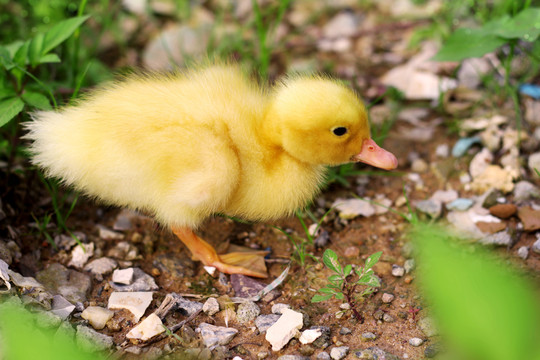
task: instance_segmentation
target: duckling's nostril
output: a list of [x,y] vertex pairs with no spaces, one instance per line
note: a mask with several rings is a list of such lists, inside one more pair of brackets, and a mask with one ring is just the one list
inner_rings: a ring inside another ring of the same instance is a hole
[[373,151],[376,149],[372,146],[369,146],[368,149],[369,151]]

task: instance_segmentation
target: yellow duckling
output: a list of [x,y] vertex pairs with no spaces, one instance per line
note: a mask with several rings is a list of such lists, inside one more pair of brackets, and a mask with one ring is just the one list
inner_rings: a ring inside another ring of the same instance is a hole
[[210,215],[220,213],[253,221],[267,221],[290,214],[313,198],[324,178],[325,166],[360,161],[384,169],[394,169],[397,165],[396,156],[378,146],[371,139],[365,108],[352,91],[334,80],[316,76],[287,78],[269,92],[248,79],[238,67],[230,65],[212,65],[207,67],[169,76],[159,75],[136,76],[121,82],[113,83],[94,92],[76,106],[57,111],[37,112],[27,126],[34,163],[45,169],[47,175],[57,177],[81,191],[108,203],[151,212],[159,222],[169,227],[202,263],[224,272],[266,277],[266,270],[253,267],[253,254],[235,253],[218,256],[214,248],[192,232]]

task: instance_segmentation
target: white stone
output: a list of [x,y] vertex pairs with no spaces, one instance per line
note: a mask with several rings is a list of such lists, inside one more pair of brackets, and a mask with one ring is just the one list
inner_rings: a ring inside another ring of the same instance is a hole
[[371,216],[375,214],[375,207],[368,202],[364,200],[358,199],[338,199],[333,203],[332,207],[335,207],[339,214],[340,218],[345,219],[352,219],[356,217],[361,215],[365,217]]
[[290,309],[290,305],[289,304],[277,303],[272,306],[271,311],[273,314],[277,314],[281,315],[285,309]]
[[517,251],[517,255],[524,260],[526,260],[528,256],[529,252],[529,248],[526,246],[521,246]]
[[540,152],[535,152],[537,153],[534,153],[529,156],[528,163],[529,170],[532,172],[537,179],[538,177],[535,170],[540,171]]
[[130,331],[126,336],[129,339],[136,339],[144,341],[148,340],[166,331],[161,320],[155,313],[152,313],[139,324]]
[[458,198],[458,194],[457,191],[453,190],[436,190],[430,199],[441,202],[444,204],[450,203]]
[[197,329],[198,333],[199,331],[206,347],[211,347],[217,345],[227,345],[234,337],[238,333],[237,329],[212,325],[207,323],[201,323]]
[[334,16],[323,28],[323,33],[324,37],[332,39],[343,37],[349,37],[353,35],[358,31],[358,27],[360,22],[358,16],[351,12],[341,12]]
[[443,158],[447,158],[448,157],[450,152],[448,144],[441,144],[439,145],[438,145],[435,151],[436,156]]
[[469,167],[469,171],[472,177],[472,178],[476,178],[481,175],[492,162],[493,160],[493,156],[491,152],[487,148],[483,148],[480,152],[475,155],[471,161]]
[[110,258],[106,257],[102,257],[91,261],[85,265],[84,270],[89,271],[94,275],[98,276],[107,274],[113,271],[118,265],[116,261]]
[[94,252],[94,243],[92,243],[79,245],[74,248],[71,254],[72,258],[68,264],[68,266],[72,266],[80,269],[85,265],[89,258],[93,256]]
[[129,268],[125,269],[118,269],[113,272],[112,278],[112,282],[122,284],[129,285],[133,282],[134,276],[134,269],[132,268]]
[[203,305],[202,309],[207,315],[212,316],[219,312],[219,305],[218,301],[215,298],[211,297],[207,299],[207,300]]
[[61,295],[54,295],[52,301],[52,307],[51,312],[59,317],[64,320],[68,318],[68,317],[73,311],[76,307],[76,306],[71,303],[67,300]]
[[322,331],[319,329],[310,329],[303,331],[299,339],[300,342],[305,345],[306,344],[310,344],[312,343],[318,338],[322,335]]
[[409,339],[409,344],[415,347],[421,346],[424,341],[421,339],[416,337],[414,338]]
[[268,329],[265,338],[272,346],[272,351],[279,351],[295,336],[303,324],[303,315],[300,313],[289,309],[285,309],[282,315],[277,322]]
[[101,225],[97,225],[97,226],[99,230],[99,236],[101,239],[108,240],[120,240],[124,238],[124,234],[119,233],[109,229]]
[[[10,279],[8,272],[9,266],[6,262],[0,259],[0,293],[4,292],[8,292],[11,288]],[[2,287],[6,287],[3,290]]]
[[153,296],[153,292],[114,292],[109,296],[108,309],[126,309],[132,313],[135,318],[135,322],[138,322],[143,315],[150,304]]
[[81,317],[89,322],[92,327],[97,330],[103,329],[108,321],[114,316],[114,312],[108,309],[102,307],[96,306],[89,306],[81,313]]

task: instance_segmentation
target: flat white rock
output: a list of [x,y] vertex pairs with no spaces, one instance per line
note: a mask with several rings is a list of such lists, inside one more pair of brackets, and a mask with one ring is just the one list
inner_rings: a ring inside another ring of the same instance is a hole
[[339,213],[339,217],[343,219],[352,219],[356,217],[361,215],[367,217],[374,215],[376,211],[373,205],[368,202],[364,200],[358,199],[337,199],[332,206],[336,208]]
[[135,318],[135,322],[138,322],[143,315],[150,304],[153,296],[153,292],[113,292],[109,298],[108,307],[110,309],[126,309],[132,313]]
[[1,260],[0,261],[0,293],[3,292],[7,292],[11,289],[10,278],[8,273],[9,267],[9,266],[5,261]]
[[132,339],[136,339],[144,341],[148,340],[166,331],[161,320],[155,313],[152,313],[139,324],[130,331],[126,336],[127,338]]
[[310,344],[312,343],[318,338],[322,335],[322,330],[318,329],[310,329],[303,331],[299,339],[300,342],[305,345],[306,344]]
[[284,347],[296,334],[303,324],[303,316],[301,313],[288,309],[284,309],[281,316],[276,323],[273,324],[267,331],[265,338],[272,346],[272,351],[278,351]]
[[207,323],[201,323],[197,329],[198,333],[199,331],[206,347],[211,347],[217,345],[227,345],[234,337],[238,333],[237,329],[212,325]]
[[128,268],[126,269],[117,269],[113,272],[112,277],[112,281],[115,283],[129,285],[133,282],[134,278],[134,269],[132,268]]
[[81,317],[89,322],[92,327],[97,330],[100,330],[104,328],[108,320],[109,320],[114,316],[114,312],[108,309],[102,307],[96,306],[89,306],[81,313]]
[[94,252],[94,243],[85,244],[79,245],[74,248],[72,252],[72,257],[67,266],[72,266],[81,269],[85,265],[89,258],[93,256]]

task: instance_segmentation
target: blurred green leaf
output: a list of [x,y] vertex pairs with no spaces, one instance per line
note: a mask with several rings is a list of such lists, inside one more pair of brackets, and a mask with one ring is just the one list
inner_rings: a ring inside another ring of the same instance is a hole
[[30,43],[31,42],[27,41],[21,45],[15,53],[13,57],[13,62],[22,67],[24,67],[26,64],[28,60],[28,52]]
[[535,290],[515,271],[504,266],[501,260],[489,255],[480,248],[472,252],[450,237],[448,230],[437,227],[419,224],[413,228],[410,236],[419,252],[419,272],[420,284],[428,301],[433,305],[433,313],[437,318],[442,332],[468,359],[483,360],[533,359],[540,359],[540,307]]
[[12,56],[7,48],[3,46],[0,46],[0,64],[7,70],[11,70],[14,66],[13,59],[12,61]]
[[344,294],[340,292],[339,293],[335,293],[334,295],[336,299],[340,300],[344,299]]
[[341,280],[343,278],[339,275],[336,274],[329,276],[328,279],[330,282],[337,282]]
[[0,100],[7,98],[15,97],[16,95],[15,91],[11,88],[0,88]]
[[42,56],[42,51],[44,40],[44,34],[40,33],[39,33],[30,40],[30,42],[28,52],[28,60],[31,66],[34,67],[38,65]]
[[530,7],[518,13],[515,17],[505,19],[497,28],[493,29],[493,34],[494,34],[507,39],[515,39],[519,38],[531,42],[535,41],[540,34],[540,8]]
[[22,98],[26,104],[27,104],[40,110],[48,110],[52,109],[52,107],[48,98],[44,95],[40,93],[36,92],[27,91],[22,94]]
[[318,290],[320,291],[319,292],[326,294],[335,294],[336,292],[335,290],[328,288],[322,288]]
[[341,265],[340,265],[338,260],[337,255],[334,251],[330,249],[326,249],[323,255],[323,262],[328,268],[337,273],[341,274],[343,273]]
[[317,294],[313,296],[311,300],[312,303],[320,302],[328,300],[331,298],[332,298],[333,294],[327,294],[325,295]]
[[18,97],[13,97],[0,101],[0,128],[6,124],[13,118],[23,110],[24,106],[24,102]]
[[352,266],[353,265],[350,264],[346,265],[343,271],[344,273],[343,275],[346,277],[350,275],[351,274],[353,269],[352,270]]
[[506,43],[507,40],[495,35],[487,34],[481,29],[476,29],[462,28],[455,31],[446,41],[440,51],[431,59],[437,61],[460,61],[467,58],[480,57],[496,49]]
[[74,17],[60,22],[55,25],[45,34],[42,51],[43,56],[56,47],[72,35],[82,24],[85,21],[90,17],[88,16],[84,16]]
[[365,267],[363,267],[367,270],[374,266],[379,260],[382,254],[382,251],[378,251],[380,252],[377,252],[368,257],[365,262]]
[[57,63],[61,62],[61,60],[58,55],[53,53],[49,53],[41,57],[39,61],[40,64],[49,63]]

